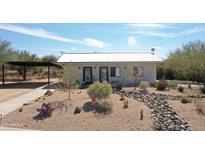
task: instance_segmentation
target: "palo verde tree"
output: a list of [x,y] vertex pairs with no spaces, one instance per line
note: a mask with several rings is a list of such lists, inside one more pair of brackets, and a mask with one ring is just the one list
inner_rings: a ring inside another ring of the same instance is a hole
[[183,44],[181,48],[175,50],[175,51],[170,53],[168,57],[165,61],[163,65],[165,76],[167,79],[166,72],[169,76],[172,75],[173,79],[186,80],[194,81],[199,82],[203,82],[205,86],[205,42],[197,41],[194,42],[190,42],[184,45]]

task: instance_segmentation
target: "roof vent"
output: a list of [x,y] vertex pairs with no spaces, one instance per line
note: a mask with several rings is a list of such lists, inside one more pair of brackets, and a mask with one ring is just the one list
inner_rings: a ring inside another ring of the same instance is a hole
[[154,55],[155,53],[155,48],[151,48],[151,54]]

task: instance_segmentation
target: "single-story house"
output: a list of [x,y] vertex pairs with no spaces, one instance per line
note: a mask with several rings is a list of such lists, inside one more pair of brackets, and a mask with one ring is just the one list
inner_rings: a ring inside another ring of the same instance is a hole
[[115,52],[101,53],[95,52],[93,53],[65,53],[58,59],[58,63],[60,63],[63,65],[64,73],[63,81],[69,84],[70,78],[74,81],[80,81],[85,83],[90,84],[96,81],[108,81],[109,83],[116,82],[120,82],[125,85],[129,86],[133,85],[137,82],[138,83],[142,80],[146,81],[153,84],[156,80],[156,64],[163,60],[159,58],[153,53],[144,53],[134,52],[130,53],[124,52]]

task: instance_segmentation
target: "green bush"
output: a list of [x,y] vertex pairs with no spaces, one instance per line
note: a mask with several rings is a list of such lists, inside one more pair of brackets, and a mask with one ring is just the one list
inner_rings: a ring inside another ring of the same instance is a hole
[[178,89],[179,92],[183,92],[184,91],[184,87],[183,86],[179,86]]
[[159,80],[156,85],[157,90],[165,90],[167,88],[168,84],[166,80]]
[[112,88],[114,91],[118,91],[122,90],[123,86],[123,85],[120,81],[116,81],[111,83]]
[[181,98],[181,102],[185,104],[187,103],[191,103],[191,101],[188,97],[184,96]]
[[141,81],[139,85],[139,88],[144,91],[146,91],[148,87],[150,87],[148,82],[144,81]]
[[175,88],[173,89],[177,88],[177,87],[179,83],[179,81],[177,80],[169,80],[168,82],[168,86],[171,88]]
[[92,98],[93,97],[95,97],[99,100],[104,99],[108,99],[110,96],[112,92],[112,88],[110,84],[106,82],[102,82],[102,83],[98,81],[97,80],[94,84],[90,85],[87,91],[88,95]]

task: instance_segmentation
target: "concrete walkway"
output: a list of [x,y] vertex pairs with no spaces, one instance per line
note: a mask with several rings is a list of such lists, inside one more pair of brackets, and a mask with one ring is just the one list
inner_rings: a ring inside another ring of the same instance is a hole
[[42,89],[46,86],[42,86],[42,87],[37,88],[32,91],[27,93],[11,99],[3,102],[1,103],[0,104],[0,115],[4,116],[9,113],[23,106],[23,104],[27,104],[32,103],[32,101],[44,95],[47,90],[48,89]]

